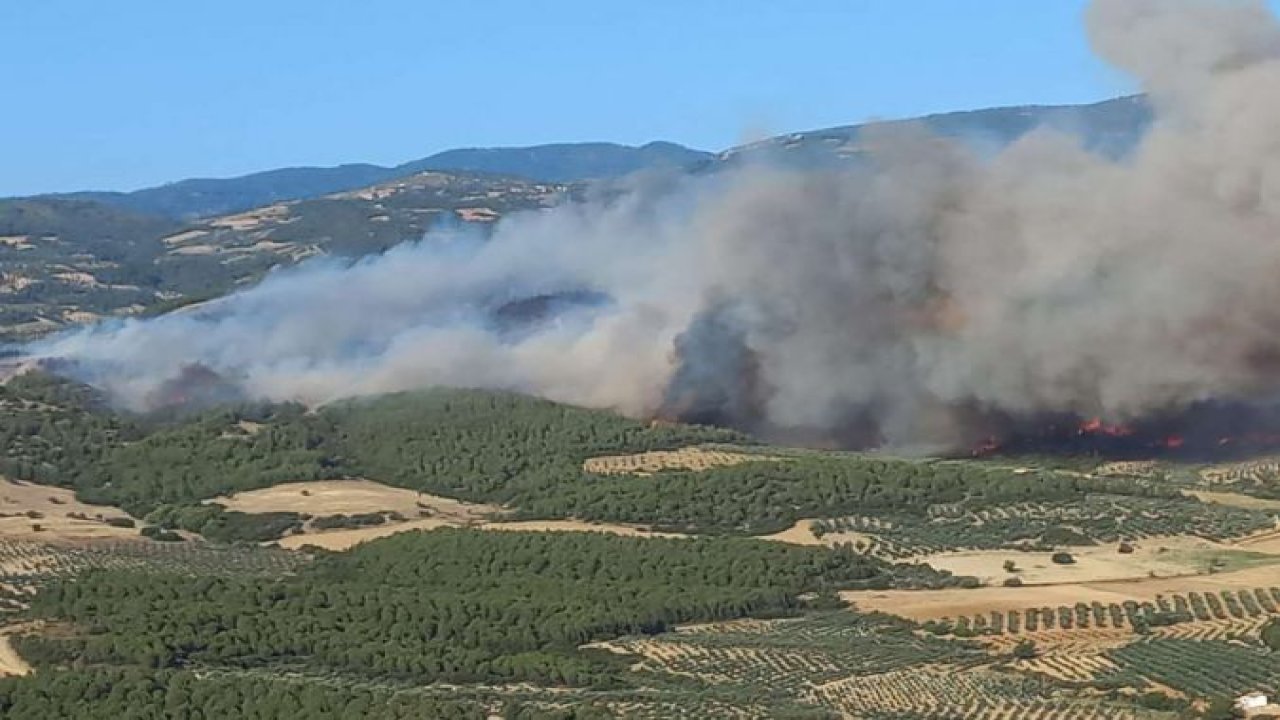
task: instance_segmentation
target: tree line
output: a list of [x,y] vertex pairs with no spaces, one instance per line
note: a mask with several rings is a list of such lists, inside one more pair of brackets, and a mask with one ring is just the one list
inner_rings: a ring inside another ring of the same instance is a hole
[[375,717],[381,720],[487,720],[496,717],[506,720],[600,720],[614,715],[589,704],[567,709],[545,708],[515,701],[488,703],[427,697],[418,692],[268,676],[99,666],[74,670],[50,670],[22,678],[0,678],[0,716],[13,720],[100,720],[107,717],[122,720],[226,720],[234,718],[253,718],[257,720],[356,720]]
[[731,431],[701,426],[657,425],[509,393],[442,389],[401,393],[331,404],[313,413],[298,405],[238,405],[191,416],[139,417],[111,411],[84,387],[34,374],[0,387],[0,441],[6,441],[0,473],[23,479],[74,487],[85,501],[121,506],[132,514],[197,532],[206,527],[223,539],[262,539],[291,528],[298,518],[260,518],[263,528],[253,529],[254,519],[190,508],[199,501],[229,493],[302,480],[365,477],[401,487],[463,499],[511,506],[525,517],[566,517],[639,523],[694,532],[758,534],[781,529],[804,517],[901,512],[918,514],[933,503],[983,504],[1082,499],[1094,491],[1149,496],[1167,492],[1140,483],[1055,472],[1018,472],[974,463],[909,461],[873,456],[799,456],[779,462],[753,462],[699,472],[665,472],[646,479],[586,474],[582,461],[594,456],[675,448],[704,443],[751,443],[750,439]]
[[[34,617],[74,624],[78,633],[16,638],[21,655],[39,667],[117,665],[159,670],[195,666],[245,669],[285,667],[413,682],[495,683],[526,682],[549,685],[607,688],[626,684],[626,667],[608,653],[583,652],[582,644],[625,635],[660,633],[679,623],[794,614],[808,606],[810,597],[833,599],[838,589],[895,586],[901,576],[918,583],[922,568],[896,566],[844,549],[803,547],[734,538],[675,539],[618,537],[596,533],[505,533],[446,529],[401,534],[362,545],[347,553],[325,555],[293,576],[275,579],[229,576],[192,578],[153,572],[97,571],[46,588],[34,598],[30,613]],[[929,576],[937,586],[954,580],[936,571]]]

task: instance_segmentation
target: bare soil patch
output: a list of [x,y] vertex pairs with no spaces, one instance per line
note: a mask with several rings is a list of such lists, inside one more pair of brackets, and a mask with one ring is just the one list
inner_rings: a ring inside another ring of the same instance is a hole
[[672,451],[656,451],[627,455],[605,456],[587,459],[582,468],[589,473],[605,475],[627,474],[645,476],[664,471],[699,471],[757,461],[780,461],[778,457],[704,447],[691,447]]
[[203,230],[188,230],[163,238],[162,241],[166,246],[180,245],[188,241],[197,239],[206,236],[210,232]]
[[762,536],[759,539],[781,542],[798,545],[814,546],[827,544],[823,539],[819,538],[814,534],[812,529],[813,519],[803,519],[798,521],[790,528],[770,535]]
[[289,213],[289,207],[284,204],[276,204],[233,215],[224,216],[213,220],[208,223],[211,227],[220,228],[229,228],[235,230],[253,230],[268,221],[280,221],[286,219]]
[[229,510],[248,513],[291,512],[310,514],[316,516],[386,512],[399,514],[407,518],[418,518],[421,512],[427,517],[454,521],[460,524],[481,521],[502,511],[495,506],[469,503],[390,486],[367,480],[354,479],[289,483],[212,499],[205,502],[221,504]]
[[497,220],[501,216],[497,212],[489,208],[481,207],[470,207],[466,208],[459,208],[455,210],[459,218],[464,221],[471,222],[492,222]]
[[1280,510],[1280,500],[1253,497],[1248,495],[1237,493],[1193,490],[1185,493],[1204,502],[1246,509],[1269,511]]
[[593,523],[576,520],[533,520],[531,521],[491,522],[476,527],[483,530],[498,531],[554,532],[596,532],[629,537],[662,537],[675,538],[688,536],[683,534],[654,531],[644,527],[612,523]]
[[298,549],[308,545],[319,547],[333,551],[344,551],[364,542],[404,532],[419,530],[429,530],[444,527],[459,527],[458,523],[442,518],[425,518],[423,519],[359,528],[313,532],[306,532],[286,537],[278,541],[279,546],[288,549]]
[[841,593],[841,597],[861,610],[886,612],[919,621],[1000,611],[1021,610],[1032,607],[1074,605],[1079,602],[1122,603],[1129,600],[1140,602],[1154,600],[1157,595],[1184,594],[1190,592],[1215,592],[1274,586],[1280,578],[1280,572],[1275,565],[1264,565],[1228,572],[1165,578],[1153,578],[1013,587],[986,587],[974,589],[855,591]]
[[632,537],[687,537],[679,534],[650,531],[641,527],[604,523],[598,524],[572,520],[547,520],[473,523],[461,523],[452,518],[434,517],[362,528],[316,532],[306,532],[284,538],[277,543],[285,549],[298,549],[308,544],[334,551],[343,551],[361,543],[399,533],[420,530],[431,530],[444,527],[468,527],[479,530],[519,532],[597,532]]
[[[1024,552],[1007,550],[950,552],[921,556],[916,559],[958,575],[979,577],[985,584],[996,585],[1011,577],[1017,577],[1026,585],[1077,583],[1191,575],[1236,569],[1249,566],[1280,562],[1280,557],[1271,557],[1257,548],[1223,544],[1188,536],[1151,538],[1132,544],[1133,553],[1120,553],[1116,544],[1069,548],[1075,563],[1057,564],[1052,562],[1050,552]],[[1004,571],[1005,561],[1013,561],[1019,570],[1016,574]]]
[[[212,499],[205,502],[220,504],[229,510],[247,513],[292,512],[317,517],[385,513],[403,520],[388,519],[385,523],[366,527],[328,530],[317,530],[310,521],[305,525],[302,533],[284,538],[279,543],[282,547],[297,548],[309,544],[333,550],[344,550],[362,542],[409,530],[474,526],[504,513],[498,506],[471,503],[389,486],[367,480],[334,480],[289,483]],[[249,433],[257,428],[240,428]]]
[[1235,542],[1235,546],[1250,551],[1261,552],[1280,555],[1280,530],[1276,530],[1262,533],[1241,539]]
[[365,527],[317,531],[308,523],[302,532],[282,539],[278,543],[282,548],[295,549],[310,545],[336,551],[346,550],[358,544],[402,532],[450,527],[463,527],[499,531],[556,532],[597,532],[636,537],[684,537],[678,534],[653,531],[643,526],[588,522],[571,519],[511,521],[501,519],[507,511],[497,506],[471,503],[388,486],[368,480],[339,480],[291,483],[213,499],[205,502],[217,503],[231,510],[248,513],[292,512],[319,517],[341,514],[394,513],[406,519]]
[[101,540],[138,539],[138,530],[107,525],[105,521],[111,518],[129,518],[128,514],[118,508],[107,506],[89,505],[78,500],[70,490],[5,479],[0,479],[0,539],[36,540],[49,543]]
[[212,255],[219,252],[220,248],[214,245],[202,244],[196,244],[194,245],[186,245],[180,246],[170,251],[171,254],[178,255],[186,255],[199,256]]
[[819,537],[813,531],[813,524],[818,521],[814,519],[803,519],[796,522],[791,528],[769,535],[759,536],[758,539],[787,543],[796,545],[833,547],[844,544],[855,545],[861,544],[868,545],[872,542],[872,536],[862,533],[851,531],[826,533]]
[[24,676],[30,674],[32,670],[31,666],[16,652],[10,640],[11,635],[20,629],[16,626],[8,628],[0,629],[0,677],[7,676]]

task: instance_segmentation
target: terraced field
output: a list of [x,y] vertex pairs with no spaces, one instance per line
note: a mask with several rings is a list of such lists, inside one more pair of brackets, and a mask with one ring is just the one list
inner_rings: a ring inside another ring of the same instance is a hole
[[[671,675],[723,689],[738,686],[765,690],[848,717],[869,718],[1109,718],[1132,717],[1133,708],[1114,705],[1101,700],[1075,697],[1063,680],[1032,668],[1002,667],[1003,654],[976,642],[938,638],[919,632],[910,624],[885,616],[860,616],[842,611],[774,621],[747,620],[685,628],[653,638],[627,638],[600,646],[633,657],[638,671]],[[1099,670],[1115,669],[1109,663]]]
[[873,675],[852,677],[813,688],[812,697],[816,702],[852,717],[885,718],[964,718],[1034,720],[1107,720],[1134,717],[1134,709],[1094,700],[1077,698],[1049,683],[1014,673],[985,670],[963,672],[958,667],[926,665],[912,670],[902,670]]
[[1225,589],[1215,593],[1193,591],[1185,594],[1159,595],[1149,601],[1126,600],[1122,602],[1079,601],[1073,605],[1043,606],[962,616],[954,620],[946,618],[926,624],[942,633],[954,632],[963,637],[978,635],[1020,635],[1035,636],[1038,631],[1087,633],[1091,631],[1119,631],[1123,633],[1156,634],[1169,638],[1216,639],[1255,632],[1267,619],[1280,613],[1280,587],[1241,590]]
[[[1025,503],[979,508],[956,505],[940,505],[929,508],[927,519],[906,515],[847,516],[816,521],[813,531],[820,537],[827,534],[856,533],[869,536],[858,548],[875,556],[899,559],[952,551],[1083,544],[1110,543],[1183,535],[1218,541],[1234,539],[1275,527],[1275,517],[1268,512],[1173,498],[1138,498],[1126,496],[1093,495],[1082,501]],[[1073,542],[1054,541],[1054,533]]]
[[1199,697],[1232,697],[1261,688],[1273,687],[1280,679],[1280,655],[1258,647],[1236,642],[1218,640],[1200,641],[1181,639],[1154,638],[1133,643],[1108,653],[1108,657],[1122,669],[1138,673],[1162,684]]
[[90,570],[153,570],[193,575],[257,575],[273,577],[291,572],[309,559],[305,554],[248,546],[217,546],[199,542],[149,542],[136,540],[102,541],[79,546],[3,538],[0,542],[0,615],[18,612],[25,607],[29,599],[42,585],[56,579],[71,577]]
[[626,455],[605,456],[587,459],[582,466],[585,472],[602,475],[631,475],[646,476],[665,471],[701,471],[719,467],[727,467],[749,462],[776,462],[781,458],[763,454],[756,454],[713,447],[692,447],[669,451],[655,451]]
[[1222,486],[1234,486],[1233,489],[1248,490],[1257,490],[1280,484],[1280,458],[1272,457],[1268,458],[1260,458],[1234,463],[1214,465],[1201,470],[1199,474],[1209,485]]

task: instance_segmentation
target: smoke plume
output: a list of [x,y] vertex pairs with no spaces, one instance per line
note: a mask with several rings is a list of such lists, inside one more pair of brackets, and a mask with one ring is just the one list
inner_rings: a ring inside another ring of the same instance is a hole
[[[1084,18],[1093,46],[1105,60],[1138,79],[1156,107],[1157,121],[1133,152],[1118,160],[1091,154],[1070,133],[1035,131],[993,156],[912,128],[888,127],[862,133],[865,161],[847,169],[810,171],[757,166],[638,187],[615,198],[507,217],[487,239],[447,230],[358,262],[322,261],[275,273],[257,286],[186,313],[106,324],[66,334],[31,348],[32,354],[68,358],[81,376],[137,407],[184,367],[197,363],[237,383],[248,396],[319,403],[349,396],[432,385],[503,388],[645,416],[667,412],[779,433],[806,429],[847,444],[954,444],[982,431],[980,418],[1066,413],[1121,422],[1213,400],[1269,401],[1280,387],[1280,93],[1280,26],[1260,0],[1095,0]],[[500,311],[531,298],[568,300],[514,328]]]

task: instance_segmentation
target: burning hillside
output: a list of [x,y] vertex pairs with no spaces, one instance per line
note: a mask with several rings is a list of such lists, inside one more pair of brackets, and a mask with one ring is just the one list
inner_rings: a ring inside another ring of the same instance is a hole
[[1177,412],[1158,414],[1121,424],[1109,424],[1097,418],[1083,419],[1069,415],[1045,416],[1019,422],[1006,419],[993,434],[979,441],[972,450],[972,455],[1015,454],[1048,454],[1091,455],[1115,459],[1175,458],[1189,460],[1214,460],[1270,454],[1280,448],[1280,406],[1262,407],[1236,402],[1202,402]]
[[829,445],[967,450],[984,444],[1130,456],[1269,446],[1280,429],[1272,398],[1280,397],[1280,184],[1280,26],[1262,2],[1211,0],[1094,0],[1085,18],[1098,54],[1143,83],[1157,118],[1140,144],[1124,159],[1095,155],[1069,134],[1042,129],[993,155],[979,155],[958,142],[900,126],[868,130],[859,137],[861,163],[849,168],[802,170],[752,166],[662,182],[638,180],[630,192],[503,219],[486,238],[445,231],[354,263],[323,260],[278,273],[208,310],[100,325],[28,348],[33,355],[71,358],[77,373],[135,408],[195,364],[220,377],[234,377],[246,397],[322,403],[340,397],[437,385],[512,389],[580,405],[734,425],[772,437]]

